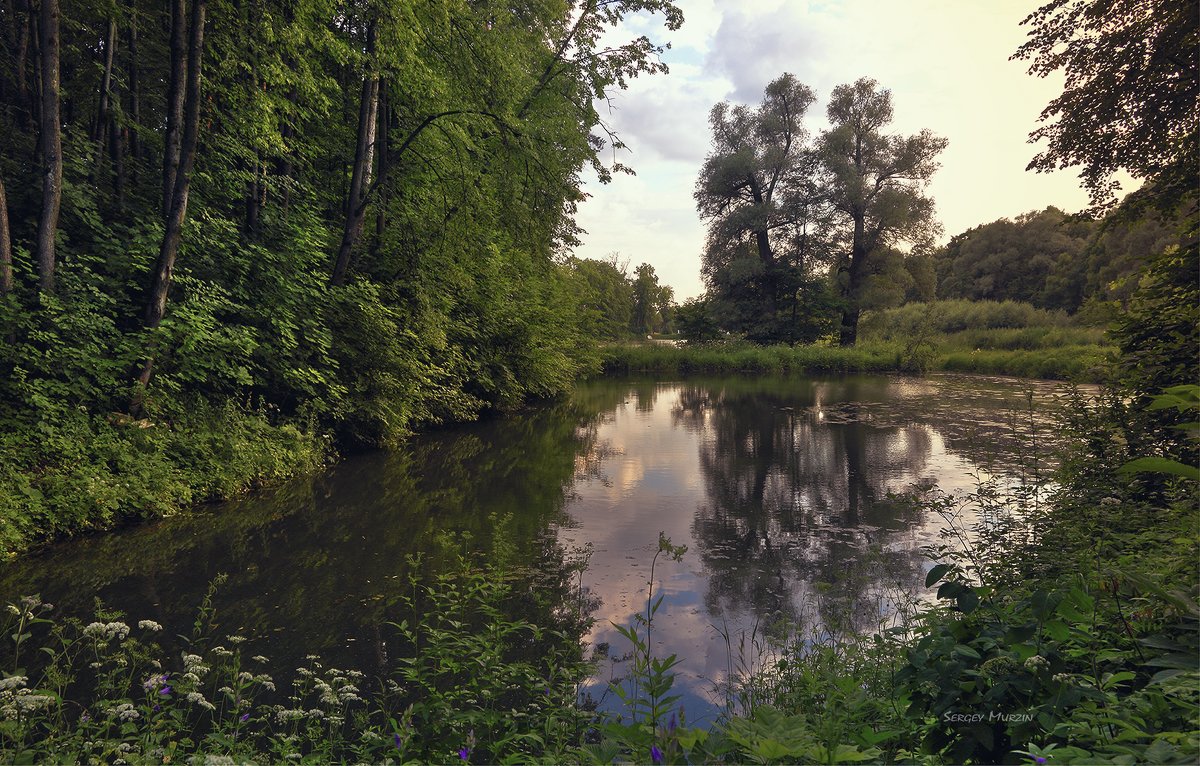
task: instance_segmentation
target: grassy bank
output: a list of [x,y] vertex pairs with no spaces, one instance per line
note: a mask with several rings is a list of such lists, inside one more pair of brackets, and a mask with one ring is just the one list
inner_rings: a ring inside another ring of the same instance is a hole
[[827,344],[800,346],[762,346],[736,341],[696,344],[633,343],[609,345],[602,350],[602,370],[609,374],[650,373],[681,375],[696,373],[843,373],[951,371],[1100,383],[1103,364],[1113,353],[1102,328],[1075,326],[1064,313],[1045,311],[1023,303],[952,300],[906,306],[868,314],[861,323],[859,344],[849,349]]
[[332,455],[331,441],[296,423],[274,423],[265,413],[248,410],[230,403],[220,408],[197,400],[190,408],[182,408],[170,418],[136,420],[119,413],[97,416],[81,411],[65,411],[52,421],[6,431],[0,440],[0,555],[12,555],[44,541],[77,534],[108,529],[124,523],[172,515],[198,503],[226,499],[321,467]]
[[[602,352],[602,369],[605,374],[647,373],[677,375],[701,373],[726,374],[848,373],[945,371],[1002,375],[1098,383],[1102,378],[1102,365],[1111,352],[1111,348],[1097,343],[1038,348],[995,348],[973,331],[970,339],[983,343],[969,347],[955,338],[943,345],[902,343],[898,341],[865,341],[852,348],[832,346],[758,346],[740,343],[703,344],[698,346],[637,343],[606,346]],[[997,333],[996,344],[1003,342],[1007,333]]]

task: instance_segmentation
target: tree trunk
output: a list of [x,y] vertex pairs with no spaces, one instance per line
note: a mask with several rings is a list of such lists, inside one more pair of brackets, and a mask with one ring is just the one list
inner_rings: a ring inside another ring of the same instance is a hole
[[27,70],[31,33],[33,25],[33,11],[27,0],[21,0],[18,5],[25,14],[25,21],[21,25],[15,48],[15,79],[19,106],[17,110],[18,124],[22,131],[29,132],[32,128],[32,120],[34,109],[34,100],[29,89]]
[[116,121],[115,115],[110,115],[109,135],[110,151],[113,167],[113,180],[116,210],[123,210],[125,202],[126,173],[125,164],[125,150],[124,146],[125,132]]
[[[198,139],[199,116],[201,105],[201,71],[206,0],[193,0],[190,36],[186,73],[185,111],[183,133],[180,143],[180,160],[174,180],[164,234],[152,284],[148,296],[144,324],[149,330],[157,327],[163,318],[187,208],[191,172],[194,164]],[[148,385],[152,373],[154,358],[149,354],[138,380],[141,391]],[[135,403],[135,407],[140,407],[140,398]],[[171,68],[177,67],[173,60]]]
[[[381,83],[379,91],[379,122],[377,130],[377,138],[379,145],[377,162],[378,166],[378,178],[383,179],[387,177],[389,160],[389,144],[390,106],[385,83]],[[380,189],[380,198],[376,213],[375,230],[375,245],[377,248],[382,239],[386,224],[387,186]]]
[[105,42],[105,62],[101,78],[98,99],[98,105],[92,129],[92,140],[98,142],[103,147],[104,132],[108,127],[108,115],[112,76],[117,38],[117,27],[115,19],[109,19]]
[[180,161],[187,61],[185,45],[186,19],[185,0],[171,0],[170,64],[167,103],[165,146],[163,160],[162,211],[165,219],[170,217],[176,179]]
[[[349,191],[345,225],[330,283],[335,286],[344,284],[350,267],[352,251],[362,231],[365,217],[365,197],[369,186],[375,135],[380,80],[369,73],[364,79],[361,94],[357,144]],[[368,32],[368,53],[373,52],[375,31],[373,23]]]
[[135,163],[142,158],[140,136],[140,91],[138,71],[138,35],[136,7],[131,5],[129,10],[128,49],[129,53],[128,66],[128,87],[130,108],[129,112],[131,123],[129,130],[129,153]]
[[7,204],[4,182],[0,176],[0,297],[6,296],[12,291],[13,283],[12,260],[12,253]]
[[96,184],[106,147],[115,129],[114,120],[110,113],[110,107],[112,76],[117,44],[117,25],[115,19],[109,19],[105,45],[105,62],[99,89],[98,104],[92,129],[92,140],[97,143],[95,160],[90,175],[91,182]]
[[42,195],[42,208],[36,244],[36,257],[39,273],[39,288],[46,293],[54,290],[56,258],[55,241],[61,203],[63,165],[62,158],[59,101],[59,0],[42,0],[40,24],[41,72],[41,137],[43,174]]
[[839,335],[839,345],[844,347],[855,346],[857,338],[857,327],[861,311],[859,304],[859,295],[864,276],[866,257],[864,237],[864,219],[862,214],[855,214],[851,256],[848,271],[848,284],[844,296],[848,304],[843,311]]

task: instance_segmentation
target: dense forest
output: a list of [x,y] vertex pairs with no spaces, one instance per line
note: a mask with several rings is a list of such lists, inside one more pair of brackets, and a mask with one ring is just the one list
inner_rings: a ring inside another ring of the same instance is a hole
[[[570,259],[582,170],[589,165],[603,180],[625,170],[607,151],[620,145],[592,104],[637,76],[667,71],[650,39],[600,40],[627,12],[659,13],[671,30],[683,21],[677,6],[664,0],[626,0],[598,4],[394,3],[323,0],[135,0],[78,4],[18,0],[0,5],[3,53],[0,65],[0,257],[0,508],[0,547],[8,550],[47,534],[99,526],[130,516],[168,512],[185,502],[230,494],[320,463],[331,449],[390,443],[414,428],[563,392],[588,365],[598,289]],[[629,329],[643,332],[655,320],[644,313]]]

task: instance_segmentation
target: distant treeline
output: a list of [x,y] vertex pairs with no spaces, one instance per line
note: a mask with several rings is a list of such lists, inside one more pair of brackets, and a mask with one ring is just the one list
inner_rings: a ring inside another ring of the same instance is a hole
[[1180,220],[1166,220],[1156,215],[1130,216],[1127,209],[1138,200],[1136,195],[1129,206],[1099,220],[1071,216],[1054,207],[1009,219],[1003,218],[956,235],[933,255],[938,298],[1027,302],[1040,308],[1076,313],[1082,309],[1096,321],[1109,318],[1115,305],[1125,304],[1136,287],[1138,275],[1149,256],[1163,251],[1168,245],[1182,244]]

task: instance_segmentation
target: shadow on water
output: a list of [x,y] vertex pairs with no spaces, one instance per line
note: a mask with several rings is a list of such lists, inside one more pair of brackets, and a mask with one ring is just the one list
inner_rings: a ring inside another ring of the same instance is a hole
[[583,582],[597,619],[588,639],[624,651],[610,623],[626,624],[643,608],[650,561],[660,530],[691,549],[682,562],[657,569],[655,590],[666,597],[655,626],[655,652],[685,657],[679,682],[692,720],[712,712],[708,689],[730,672],[729,649],[717,628],[733,635],[783,621],[868,626],[878,619],[881,588],[919,586],[925,566],[919,550],[938,530],[912,506],[888,498],[914,484],[937,482],[947,489],[968,488],[974,471],[1006,476],[1029,470],[1027,436],[1045,417],[1026,402],[1049,402],[1053,388],[1025,381],[947,376],[917,379],[878,376],[821,380],[790,378],[691,380],[679,383],[604,380],[581,385],[570,400],[517,415],[424,434],[396,451],[355,456],[322,473],[249,498],[108,535],[65,542],[0,569],[0,592],[9,599],[38,592],[62,614],[88,618],[96,598],[137,618],[159,621],[170,635],[188,633],[196,608],[213,577],[229,574],[215,601],[222,632],[249,635],[251,652],[266,654],[282,668],[297,667],[308,654],[378,675],[389,663],[387,622],[398,620],[411,575],[426,579],[443,568],[456,547],[495,557],[500,537],[512,564],[561,574],[569,549],[589,545],[592,557]]

